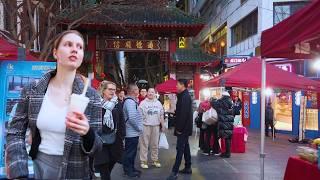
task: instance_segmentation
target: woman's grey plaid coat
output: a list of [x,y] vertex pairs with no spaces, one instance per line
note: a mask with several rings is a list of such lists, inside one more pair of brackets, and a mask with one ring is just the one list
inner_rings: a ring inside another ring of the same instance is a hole
[[[29,155],[34,159],[37,153],[39,145],[41,141],[39,131],[36,126],[37,117],[39,113],[43,99],[47,89],[50,79],[55,75],[56,71],[51,71],[43,76],[41,80],[37,83],[33,83],[26,87],[22,90],[21,97],[14,117],[9,125],[7,134],[6,159],[7,177],[9,178],[28,177],[28,156],[25,144],[25,136],[27,128],[30,128],[32,135],[32,147]],[[94,153],[102,148],[102,143],[101,138],[97,135],[97,131],[101,130],[102,120],[101,98],[94,89],[89,88],[85,95],[91,99],[85,112],[90,124],[90,131],[94,133],[94,137],[93,145],[90,151],[86,151],[83,145],[83,137],[67,128],[66,130],[64,144],[64,150],[62,164],[61,179],[90,179],[89,156],[94,154]],[[80,94],[84,86],[80,76],[76,76],[73,85],[72,93]]]

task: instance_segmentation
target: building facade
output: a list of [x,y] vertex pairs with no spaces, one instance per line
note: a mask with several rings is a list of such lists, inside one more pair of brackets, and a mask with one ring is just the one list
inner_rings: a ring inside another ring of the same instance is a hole
[[[309,4],[310,0],[190,0],[190,10],[193,15],[200,16],[206,20],[206,27],[192,40],[196,43],[199,43],[202,49],[211,54],[219,56],[223,59],[228,59],[228,61],[224,60],[225,65],[230,63],[230,57],[243,57],[260,56],[261,33],[265,30],[270,28],[293,14],[298,10]],[[273,94],[267,100],[272,102],[275,113],[275,118],[277,122],[276,126],[277,130],[292,131],[292,135],[298,133],[293,126],[299,122],[300,105],[296,105],[301,97],[297,97],[297,93],[281,90],[274,90]],[[269,63],[272,63],[282,69],[314,79],[319,77],[319,72],[312,69],[312,64],[310,61],[301,59],[282,59],[268,59]],[[319,128],[319,103],[318,105],[319,93],[303,92],[308,102],[306,106],[307,111],[306,116],[306,129],[308,133],[313,132],[317,132]],[[249,100],[250,104],[245,111],[249,111],[251,120],[250,127],[255,128],[260,128],[260,120],[260,97],[259,92],[250,93]],[[258,102],[253,102],[252,99],[258,99]]]
[[244,56],[248,55],[255,56],[259,56],[260,54],[261,32],[269,28],[288,17],[310,2],[307,0],[267,0],[269,1],[261,0],[192,0],[191,10],[192,14],[205,18],[207,21],[207,26],[198,35],[194,40],[199,43],[209,52],[230,56]]

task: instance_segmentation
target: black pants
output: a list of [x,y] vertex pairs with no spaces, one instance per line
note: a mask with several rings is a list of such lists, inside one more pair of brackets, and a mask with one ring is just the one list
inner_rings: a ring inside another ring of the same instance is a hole
[[[205,140],[204,152],[206,153],[210,153],[211,149],[215,155],[216,154],[219,153],[220,149],[218,134],[218,126],[216,125],[211,125],[209,126],[208,126],[205,133],[206,133]],[[212,134],[214,137],[214,141],[213,148],[210,143],[211,142]]]
[[177,151],[175,163],[172,170],[173,173],[178,173],[180,165],[181,165],[182,158],[184,155],[185,163],[185,168],[191,168],[191,155],[189,143],[189,136],[185,135],[181,135],[177,136],[177,144],[176,149]]
[[111,179],[110,175],[111,177],[111,172],[113,168],[116,163],[115,161],[111,161],[109,162],[107,163],[109,164],[104,164],[96,166],[96,168],[99,172],[101,177],[101,180],[109,180]]
[[227,155],[231,155],[231,143],[232,137],[227,137],[229,138],[225,138],[225,144],[226,150],[225,154]]
[[205,131],[207,131],[201,128],[200,129],[199,144],[200,149],[203,150],[205,149]]
[[205,129],[205,135],[204,146],[203,151],[206,153],[210,153],[210,152],[212,149],[211,145],[210,141],[211,143],[211,139],[213,132],[213,126],[209,126],[208,124],[207,129]]
[[216,124],[212,125],[211,126],[211,133],[213,133],[214,138],[214,142],[213,147],[212,149],[214,154],[218,154],[220,151],[219,139],[218,134],[218,125]]
[[137,154],[137,150],[139,139],[139,137],[132,137],[130,138],[125,138],[125,151],[123,163],[123,168],[126,173],[130,174],[134,172],[135,168],[134,169],[135,159]]
[[269,136],[269,128],[270,126],[272,131],[270,132],[275,132],[274,124],[273,121],[266,121],[265,126],[265,135],[268,136]]

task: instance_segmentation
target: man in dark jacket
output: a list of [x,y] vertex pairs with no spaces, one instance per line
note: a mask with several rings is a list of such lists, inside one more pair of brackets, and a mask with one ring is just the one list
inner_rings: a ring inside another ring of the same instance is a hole
[[273,135],[273,131],[275,135],[274,122],[274,111],[271,105],[271,102],[268,102],[266,109],[265,116],[265,134],[268,138],[269,136],[269,126],[271,127],[272,133]]
[[225,91],[225,92],[222,93],[222,98],[213,103],[213,108],[217,111],[218,117],[218,121],[219,137],[225,139],[226,151],[226,152],[221,154],[221,157],[228,158],[230,158],[231,154],[231,142],[233,131],[234,115],[232,98],[231,100],[229,93]]
[[[178,176],[177,177],[178,172],[184,174],[192,174],[191,165],[191,156],[189,142],[189,138],[192,134],[193,125],[192,102],[190,95],[187,89],[188,83],[187,79],[179,79],[177,84],[178,98],[176,109],[176,122],[174,134],[177,138],[177,143],[176,147],[177,151],[175,163],[173,167],[171,175],[166,180],[176,180]],[[185,160],[185,168],[179,172],[179,169],[183,155]]]

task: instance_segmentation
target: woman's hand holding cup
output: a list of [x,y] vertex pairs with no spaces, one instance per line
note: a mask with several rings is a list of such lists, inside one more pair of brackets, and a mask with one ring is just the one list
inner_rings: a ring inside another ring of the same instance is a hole
[[84,113],[73,111],[74,112],[69,112],[66,117],[66,127],[79,134],[82,136],[86,135],[88,132],[90,128],[89,122]]

